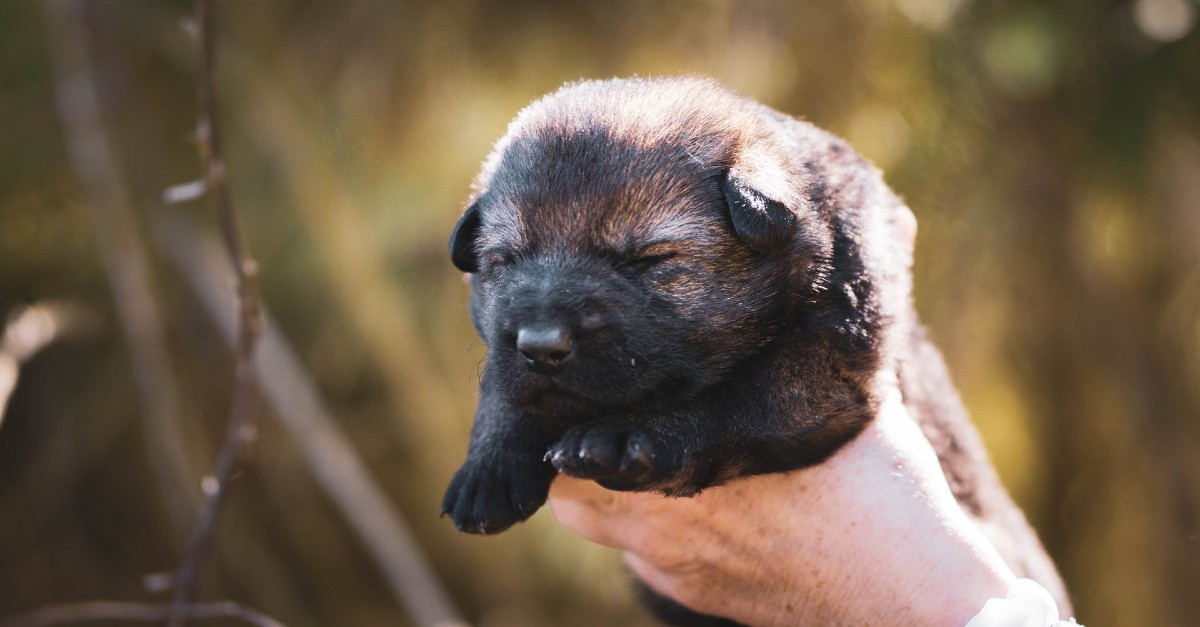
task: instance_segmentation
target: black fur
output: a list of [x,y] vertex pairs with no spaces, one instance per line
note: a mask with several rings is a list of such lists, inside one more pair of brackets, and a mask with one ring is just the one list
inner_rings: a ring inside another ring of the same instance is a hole
[[[672,79],[587,82],[568,86],[523,110],[500,141],[477,180],[475,197],[450,238],[451,257],[458,268],[471,273],[473,321],[489,348],[467,460],[447,490],[442,509],[463,532],[496,533],[526,518],[542,505],[556,471],[593,480],[609,488],[686,496],[737,477],[793,469],[819,463],[860,432],[875,411],[874,378],[887,365],[899,372],[907,403],[931,435],[957,495],[969,512],[987,521],[1003,518],[1002,531],[1034,565],[1031,570],[1066,603],[1056,576],[1031,532],[997,483],[934,352],[924,340],[909,303],[911,250],[902,232],[910,213],[871,168],[835,137],[730,93],[709,80]],[[516,345],[523,329],[526,337],[554,337],[555,359],[541,360]],[[701,624],[698,617],[677,619],[677,624]]]

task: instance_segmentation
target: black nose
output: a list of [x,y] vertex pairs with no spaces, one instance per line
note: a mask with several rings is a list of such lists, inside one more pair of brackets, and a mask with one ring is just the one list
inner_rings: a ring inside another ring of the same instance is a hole
[[561,326],[538,326],[519,328],[517,336],[516,345],[518,350],[526,359],[530,365],[554,368],[558,366],[572,355],[573,347],[573,340],[569,329]]

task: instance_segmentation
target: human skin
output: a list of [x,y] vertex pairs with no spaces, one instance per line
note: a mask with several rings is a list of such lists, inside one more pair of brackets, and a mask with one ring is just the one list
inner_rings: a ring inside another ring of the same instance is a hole
[[933,450],[905,409],[894,383],[885,382],[877,418],[855,439],[822,464],[791,472],[755,476],[708,489],[693,498],[670,498],[651,493],[607,491],[594,483],[560,475],[551,487],[550,504],[557,521],[584,538],[622,551],[630,569],[653,589],[701,613],[723,616],[754,626],[887,624],[960,627],[981,609],[988,598],[1003,597],[1016,577],[952,497]]

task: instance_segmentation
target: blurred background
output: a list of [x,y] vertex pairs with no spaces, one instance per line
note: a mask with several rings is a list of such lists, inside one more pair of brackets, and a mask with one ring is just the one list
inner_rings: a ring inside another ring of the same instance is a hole
[[[882,169],[919,218],[915,298],[1011,491],[1042,534],[1087,625],[1200,625],[1200,40],[1196,0],[983,0],[717,1],[220,1],[218,89],[233,198],[259,266],[266,308],[300,370],[265,368],[281,400],[320,398],[325,410],[281,411],[265,401],[254,458],[236,484],[219,525],[198,596],[243,601],[295,626],[416,625],[379,568],[380,550],[366,544],[332,475],[361,467],[407,525],[451,602],[469,622],[482,626],[645,625],[617,556],[560,530],[546,511],[496,538],[461,535],[437,515],[441,492],[464,455],[483,347],[468,323],[465,286],[447,258],[446,241],[477,167],[518,109],[566,81],[620,75],[703,74],[845,137]],[[195,145],[196,42],[188,27],[190,1],[90,1],[77,19],[32,0],[0,2],[0,312],[10,328],[0,360],[0,396],[20,369],[0,425],[0,616],[44,605],[94,599],[165,601],[144,576],[176,569],[229,412],[234,360],[211,310],[218,301],[197,287],[215,225],[208,199],[167,204],[163,191],[202,176]],[[352,446],[336,457],[310,441],[331,426]],[[209,282],[228,294],[231,275],[209,272]],[[319,430],[299,415],[329,418]]]

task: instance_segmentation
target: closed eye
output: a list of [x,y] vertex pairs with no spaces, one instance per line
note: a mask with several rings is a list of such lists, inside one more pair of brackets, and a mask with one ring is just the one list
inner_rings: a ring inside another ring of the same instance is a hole
[[639,272],[643,272],[678,256],[678,251],[672,251],[653,252],[645,253],[625,263],[626,267]]

